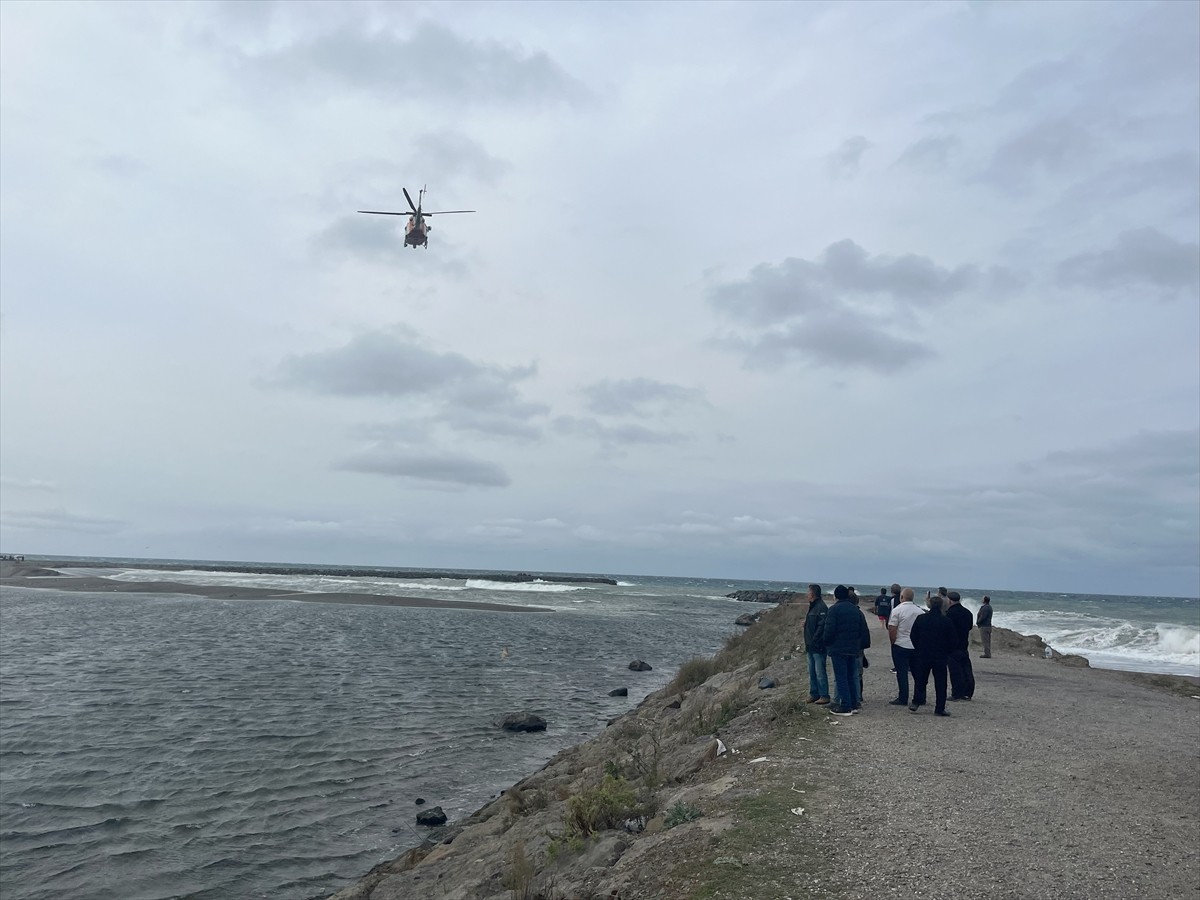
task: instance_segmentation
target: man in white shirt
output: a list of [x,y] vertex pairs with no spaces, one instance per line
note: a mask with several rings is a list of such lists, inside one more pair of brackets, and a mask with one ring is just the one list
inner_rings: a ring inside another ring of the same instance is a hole
[[924,611],[913,603],[914,594],[912,588],[904,588],[900,595],[900,603],[892,611],[888,619],[887,627],[891,645],[892,658],[898,686],[898,695],[888,705],[907,706],[909,701],[909,675],[914,653],[914,647],[911,637],[912,624]]

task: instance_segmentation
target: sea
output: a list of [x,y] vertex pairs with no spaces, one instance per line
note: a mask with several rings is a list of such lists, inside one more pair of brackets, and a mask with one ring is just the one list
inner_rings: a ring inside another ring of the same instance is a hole
[[[220,571],[248,564],[192,561],[204,570],[162,571],[151,567],[180,561],[78,559],[86,572],[119,582],[162,581],[313,592],[362,593],[543,607],[547,614],[270,600],[218,600],[181,594],[83,593],[13,587],[0,590],[0,889],[5,900],[157,900],[161,898],[306,900],[330,895],[423,839],[415,812],[440,805],[452,821],[470,813],[567,747],[587,739],[669,680],[686,659],[716,652],[737,629],[734,618],[759,606],[725,596],[740,589],[800,590],[804,584],[608,574],[617,584],[497,581],[468,571],[455,578],[405,578],[405,569],[334,575],[310,566],[261,565],[258,572]],[[964,603],[975,610],[984,592],[992,597],[995,624],[1042,637],[1061,652],[1086,655],[1094,666],[1200,676],[1200,602],[1193,598],[1043,594],[984,589],[964,591]],[[507,713],[526,711],[548,720],[544,733],[510,734],[495,725]],[[633,659],[648,661],[651,672],[629,671]],[[608,695],[623,686],[629,697]]]

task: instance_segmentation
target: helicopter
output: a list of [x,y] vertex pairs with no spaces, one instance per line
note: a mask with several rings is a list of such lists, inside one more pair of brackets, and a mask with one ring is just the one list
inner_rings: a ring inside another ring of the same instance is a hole
[[369,210],[358,210],[357,213],[382,215],[409,216],[407,226],[406,224],[404,243],[414,249],[418,246],[428,247],[428,233],[432,227],[425,222],[426,216],[465,213],[474,213],[474,210],[459,210],[428,212],[422,210],[423,196],[427,189],[426,185],[419,190],[418,201],[415,207],[406,188],[402,190],[410,208],[410,212],[377,211]]

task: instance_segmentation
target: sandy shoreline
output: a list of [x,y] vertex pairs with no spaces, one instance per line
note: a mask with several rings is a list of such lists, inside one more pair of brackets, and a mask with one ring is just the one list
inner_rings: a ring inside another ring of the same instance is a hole
[[20,569],[5,561],[0,569],[0,588],[14,587],[75,592],[153,594],[179,594],[229,600],[261,600],[268,599],[310,602],[430,608],[482,610],[505,612],[553,612],[546,607],[469,601],[453,601],[423,598],[355,593],[317,593],[282,591],[274,589],[191,584],[172,582],[121,582],[98,576],[46,575],[31,574],[38,570],[29,564]]
[[[803,619],[803,603],[774,609],[716,658],[728,667],[679,691],[664,687],[591,740],[562,753],[493,802],[334,896],[338,900],[403,900],[434,896],[472,900],[513,897],[512,884],[528,884],[530,897],[609,897],[636,900],[924,897],[1044,898],[1083,900],[1197,896],[1200,868],[1200,686],[1195,679],[1090,669],[1076,658],[1044,659],[1040,639],[996,629],[990,660],[971,648],[978,687],[974,701],[951,704],[948,720],[887,705],[896,688],[884,629],[870,616],[873,639],[862,714],[840,719],[803,703],[807,691],[805,657],[794,651]],[[606,772],[616,770],[649,806],[647,827],[636,833],[608,826],[573,844],[568,839],[571,804],[595,795]],[[664,816],[681,804],[701,814],[694,820],[668,828]],[[734,751],[717,757],[714,735]],[[772,678],[776,688],[760,689],[762,677]]]

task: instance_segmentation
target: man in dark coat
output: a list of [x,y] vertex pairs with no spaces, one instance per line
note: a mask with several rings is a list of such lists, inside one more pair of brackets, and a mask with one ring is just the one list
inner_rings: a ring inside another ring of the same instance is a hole
[[822,634],[826,651],[830,657],[835,678],[840,705],[827,707],[836,715],[852,715],[861,705],[862,699],[857,675],[858,669],[857,665],[864,649],[870,646],[870,632],[864,615],[845,586],[839,584],[835,590],[836,602],[826,615]]
[[930,674],[934,676],[935,692],[935,716],[948,716],[945,706],[947,701],[947,658],[956,645],[957,634],[953,625],[942,612],[943,597],[937,596],[929,599],[929,611],[916,619],[913,623],[910,637],[914,646],[913,667],[914,688],[913,701],[909,706],[910,711],[915,713],[926,701],[927,687]]
[[823,636],[823,629],[828,607],[823,599],[821,586],[817,584],[810,584],[808,590],[809,607],[804,624],[804,638],[808,665],[809,693],[808,702],[827,706],[830,701],[827,666],[827,656]]
[[970,632],[974,626],[973,616],[969,610],[961,604],[960,593],[952,590],[949,594],[949,606],[945,614],[954,626],[957,638],[955,646],[948,658],[948,666],[950,682],[950,701],[972,700],[975,685],[975,681],[968,651]]

